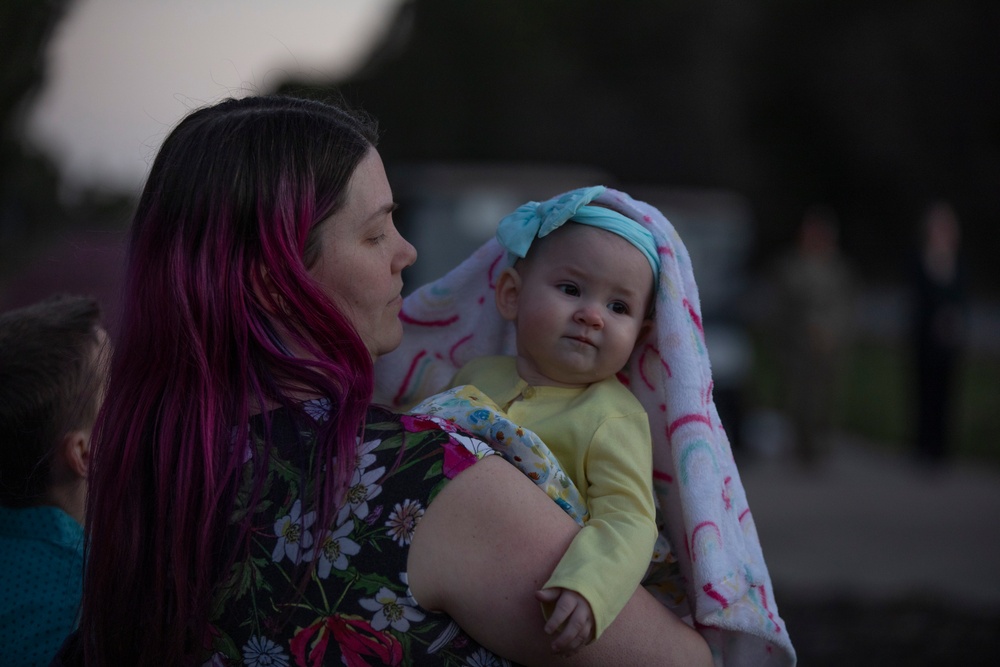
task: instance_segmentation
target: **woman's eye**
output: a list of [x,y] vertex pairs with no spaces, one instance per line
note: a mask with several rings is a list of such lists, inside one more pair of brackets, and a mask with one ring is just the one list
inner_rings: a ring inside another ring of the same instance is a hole
[[375,245],[379,244],[386,239],[387,235],[383,233],[373,237],[369,238],[369,242]]
[[578,288],[574,285],[568,284],[558,285],[558,289],[565,294],[572,296],[578,296],[579,292]]

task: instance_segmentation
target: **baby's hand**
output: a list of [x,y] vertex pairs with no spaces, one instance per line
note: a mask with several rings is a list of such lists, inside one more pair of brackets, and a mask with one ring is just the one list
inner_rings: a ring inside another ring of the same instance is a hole
[[574,591],[561,588],[548,588],[536,592],[536,598],[553,609],[544,627],[545,632],[551,635],[560,632],[552,644],[552,652],[568,656],[574,654],[578,649],[591,641],[594,629],[594,622],[592,610],[586,599]]

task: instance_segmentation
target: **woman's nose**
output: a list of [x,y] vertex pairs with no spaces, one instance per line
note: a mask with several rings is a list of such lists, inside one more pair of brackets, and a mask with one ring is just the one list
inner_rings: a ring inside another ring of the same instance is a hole
[[415,263],[417,256],[417,252],[414,246],[408,242],[405,238],[400,235],[398,237],[400,245],[396,253],[396,262],[397,272]]

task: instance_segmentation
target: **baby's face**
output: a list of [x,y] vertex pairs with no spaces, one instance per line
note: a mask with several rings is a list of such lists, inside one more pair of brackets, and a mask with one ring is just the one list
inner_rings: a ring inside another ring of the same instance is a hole
[[653,292],[653,275],[650,265],[640,250],[618,235],[592,226],[570,223],[549,234],[518,268],[522,281],[517,303],[516,324],[520,375],[528,382],[561,386],[585,385],[608,378],[623,368],[648,324],[647,315]]

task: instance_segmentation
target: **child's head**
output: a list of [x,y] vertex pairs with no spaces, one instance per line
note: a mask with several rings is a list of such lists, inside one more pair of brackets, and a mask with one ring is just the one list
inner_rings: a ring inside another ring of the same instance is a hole
[[637,343],[652,326],[649,317],[654,291],[654,274],[646,254],[626,238],[600,227],[571,221],[543,237],[535,239],[525,257],[503,271],[497,280],[496,299],[498,310],[505,319],[515,322],[517,335],[518,371],[525,380],[537,384],[563,386],[587,385],[610,377],[623,368]]
[[[86,470],[89,456],[91,431],[106,390],[108,338],[100,323],[100,310],[96,301],[88,297],[69,295],[56,295],[45,300],[0,314],[0,438],[5,444],[0,469],[0,504],[17,507],[45,504],[59,505],[82,523]],[[75,491],[71,494],[61,493],[71,488]]]

